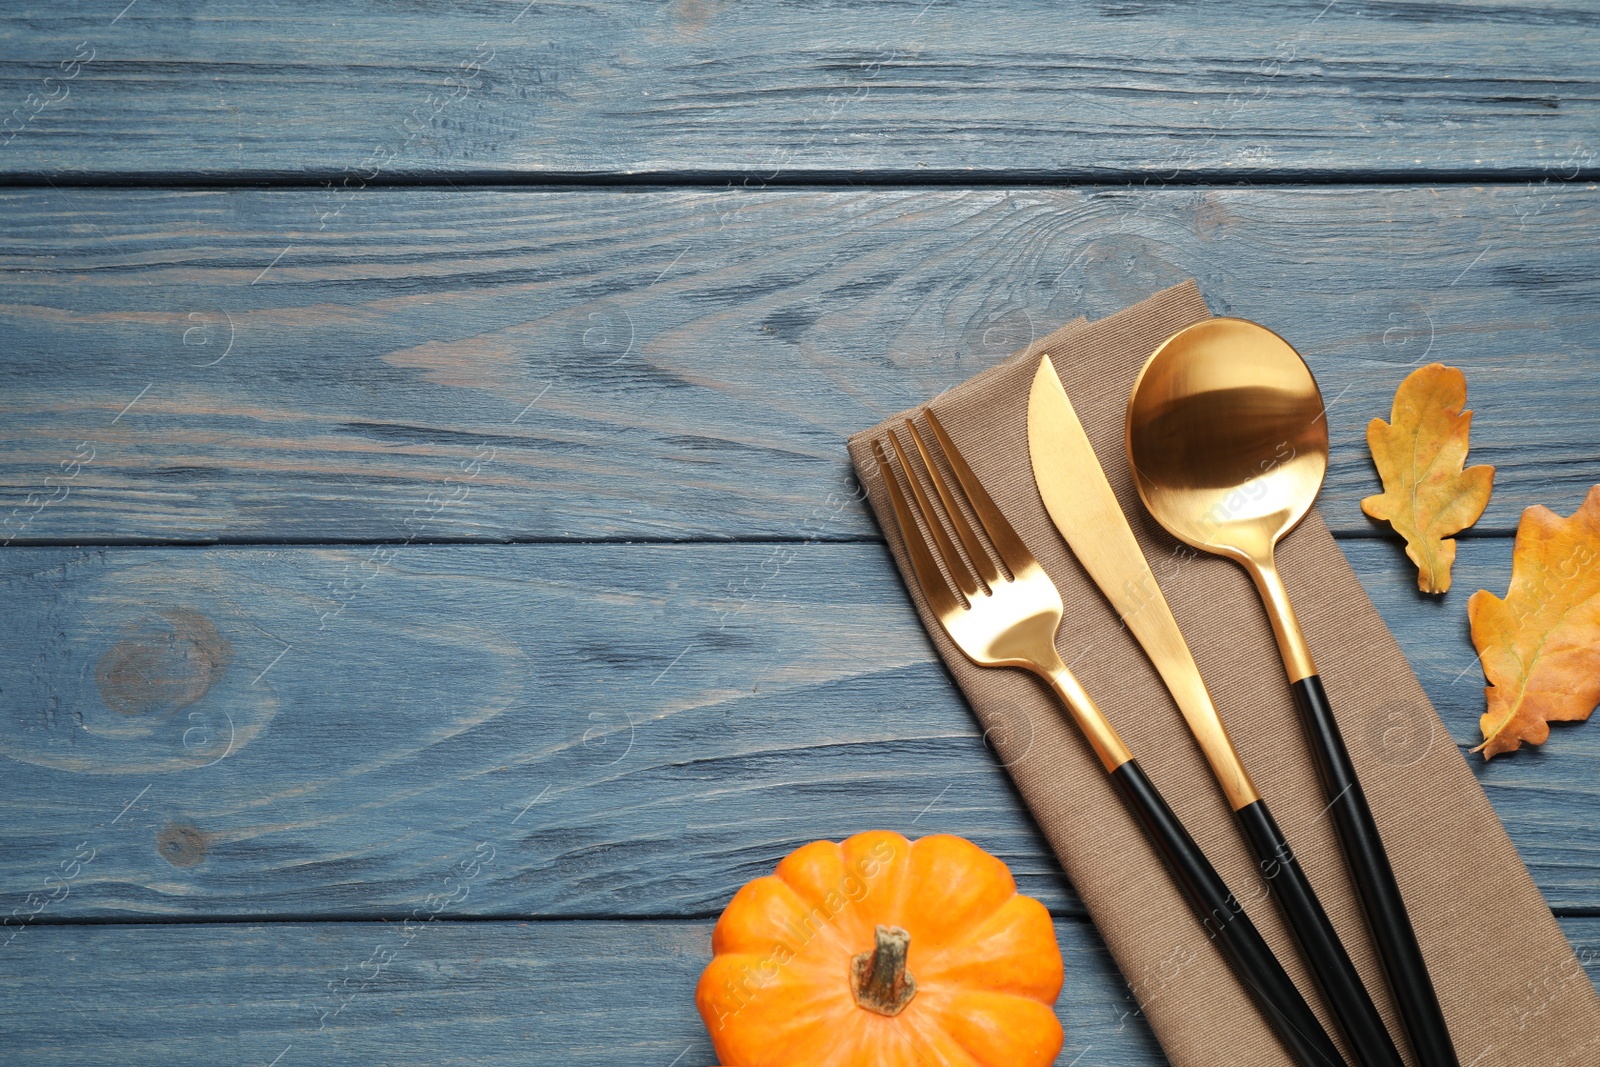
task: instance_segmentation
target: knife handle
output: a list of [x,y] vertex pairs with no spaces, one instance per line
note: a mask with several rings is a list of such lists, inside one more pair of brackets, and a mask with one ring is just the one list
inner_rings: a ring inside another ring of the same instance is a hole
[[1380,835],[1318,675],[1313,674],[1292,683],[1291,688],[1301,711],[1338,834],[1420,1067],[1458,1067],[1459,1063],[1435,990]]
[[1294,1060],[1303,1067],[1343,1067],[1345,1063],[1326,1031],[1228,887],[1137,763],[1130,759],[1111,772],[1112,781],[1145,830],[1210,937],[1215,941]]
[[1350,1046],[1358,1067],[1403,1067],[1403,1061],[1376,1008],[1305,873],[1263,800],[1257,800],[1235,812],[1258,860],[1262,875],[1266,878]]

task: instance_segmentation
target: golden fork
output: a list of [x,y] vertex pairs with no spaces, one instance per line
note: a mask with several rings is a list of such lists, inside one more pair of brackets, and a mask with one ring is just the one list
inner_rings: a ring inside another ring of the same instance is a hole
[[[1301,1067],[1333,1067],[1344,1063],[1328,1035],[1232,893],[1134,759],[1121,738],[1063,662],[1054,643],[1064,610],[1058,589],[985,490],[930,407],[924,411],[927,423],[958,484],[952,485],[944,478],[914,420],[905,419],[905,429],[921,462],[921,476],[893,429],[887,438],[915,505],[908,499],[880,441],[873,448],[917,582],[946,633],[968,658],[981,666],[1023,668],[1042,678],[1061,700],[1155,846],[1210,937],[1215,941]],[[963,497],[1007,573],[986,550],[957,500]],[[923,487],[924,474],[943,507],[937,510]],[[965,551],[958,551],[946,528],[946,520]]]

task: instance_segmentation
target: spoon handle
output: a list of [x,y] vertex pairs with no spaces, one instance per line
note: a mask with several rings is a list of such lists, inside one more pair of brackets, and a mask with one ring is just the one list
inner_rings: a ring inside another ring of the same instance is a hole
[[1217,945],[1299,1067],[1345,1067],[1345,1062],[1328,1034],[1237,899],[1135,760],[1129,759],[1109,774],[1123,799],[1141,823],[1207,933]]
[[1403,1061],[1374,1004],[1305,873],[1263,800],[1257,800],[1235,812],[1258,860],[1262,875],[1266,878],[1348,1042],[1358,1067],[1403,1067]]
[[1313,673],[1290,684],[1305,723],[1332,814],[1354,880],[1420,1067],[1460,1067],[1430,976],[1377,827],[1318,675]]

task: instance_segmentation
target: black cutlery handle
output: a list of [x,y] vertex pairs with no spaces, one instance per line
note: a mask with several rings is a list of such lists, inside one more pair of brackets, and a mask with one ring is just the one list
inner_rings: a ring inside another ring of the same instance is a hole
[[1304,1067],[1344,1067],[1344,1060],[1311,1009],[1239,903],[1156,788],[1133,759],[1112,770],[1111,779],[1148,834],[1200,921],[1251,993],[1262,1012],[1296,1062]]
[[1310,736],[1312,749],[1348,863],[1420,1067],[1460,1067],[1434,987],[1379,833],[1318,675],[1311,675],[1290,685]]
[[1305,873],[1263,800],[1258,800],[1235,812],[1259,861],[1260,866],[1350,1046],[1358,1067],[1403,1067],[1403,1061],[1376,1008]]

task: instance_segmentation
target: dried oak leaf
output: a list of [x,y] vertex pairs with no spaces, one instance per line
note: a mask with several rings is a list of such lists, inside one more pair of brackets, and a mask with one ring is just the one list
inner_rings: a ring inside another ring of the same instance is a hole
[[1449,590],[1457,543],[1450,536],[1475,523],[1484,510],[1491,494],[1494,468],[1485,464],[1464,470],[1472,412],[1463,410],[1467,394],[1462,371],[1436,363],[1416,369],[1402,382],[1395,395],[1389,424],[1376,417],[1367,426],[1368,445],[1384,485],[1384,493],[1361,500],[1362,511],[1376,519],[1386,521],[1405,538],[1408,556],[1419,569],[1418,584],[1422,592],[1441,593]]
[[1600,565],[1600,487],[1596,485],[1570,519],[1537,505],[1524,510],[1515,540],[1512,577],[1505,600],[1480,589],[1467,602],[1472,635],[1490,685],[1486,690],[1488,709],[1479,722],[1485,739],[1476,749],[1488,757],[1517,749],[1523,741],[1541,745],[1549,735],[1548,722],[1586,720],[1600,700]]

